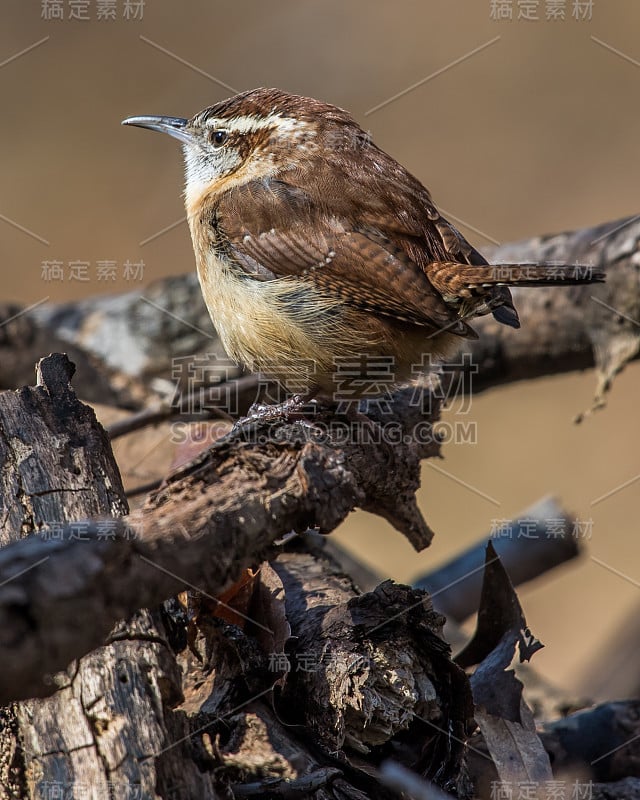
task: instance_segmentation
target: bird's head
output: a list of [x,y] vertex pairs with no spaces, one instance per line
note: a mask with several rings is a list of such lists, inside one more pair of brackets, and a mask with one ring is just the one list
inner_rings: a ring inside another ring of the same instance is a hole
[[332,105],[278,90],[261,88],[242,93],[204,109],[190,119],[160,116],[140,116],[126,118],[123,123],[167,133],[181,142],[184,150],[186,178],[185,197],[188,210],[195,210],[204,197],[253,180],[271,177],[301,166],[328,149],[328,158],[342,147],[353,148],[355,140],[362,141],[366,136],[348,113]]

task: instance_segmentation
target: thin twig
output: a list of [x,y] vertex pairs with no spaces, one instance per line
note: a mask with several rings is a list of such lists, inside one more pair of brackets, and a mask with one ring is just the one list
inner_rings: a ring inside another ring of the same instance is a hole
[[[174,403],[144,409],[131,415],[108,426],[107,431],[112,441],[119,437],[129,434],[137,430],[185,415],[184,408],[193,408],[196,394],[202,392],[202,386],[198,389],[181,396]],[[253,374],[220,383],[207,387],[207,392],[219,394],[224,397],[233,391],[238,395],[257,389],[261,380],[261,375]],[[233,422],[233,417],[222,408],[222,400],[210,396],[204,399],[202,411],[189,414],[190,418],[197,420],[208,419],[212,417],[220,418]]]

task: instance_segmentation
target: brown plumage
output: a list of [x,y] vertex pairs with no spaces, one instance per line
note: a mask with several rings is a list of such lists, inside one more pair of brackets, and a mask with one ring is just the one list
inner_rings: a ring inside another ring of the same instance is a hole
[[427,355],[444,356],[464,337],[476,337],[467,319],[492,312],[500,322],[519,327],[508,285],[566,285],[602,280],[601,274],[568,266],[490,265],[437,210],[427,189],[387,153],[375,146],[347,112],[328,104],[273,89],[256,89],[211,106],[190,119],[139,116],[124,122],[167,132],[183,141],[187,175],[185,199],[203,295],[228,354],[247,365],[274,375],[291,391],[339,397],[338,365],[352,361],[363,379],[370,364],[385,358],[392,364],[394,380],[401,382],[413,377]]

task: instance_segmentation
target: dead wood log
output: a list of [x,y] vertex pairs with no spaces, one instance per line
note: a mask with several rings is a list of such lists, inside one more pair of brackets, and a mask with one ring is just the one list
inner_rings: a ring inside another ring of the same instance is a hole
[[[267,652],[256,636],[200,613],[195,634],[181,636],[175,618],[141,612],[109,633],[108,644],[71,664],[67,671],[51,677],[47,698],[13,704],[1,714],[0,764],[7,797],[104,796],[194,798],[224,796],[226,786],[237,796],[313,797],[338,800],[393,797],[370,776],[363,757],[395,742],[400,754],[439,781],[456,783],[470,707],[466,676],[450,661],[447,645],[440,639],[441,618],[432,612],[425,593],[388,584],[362,597],[330,563],[303,552],[283,555],[279,569],[283,578],[286,632],[277,636],[276,616],[263,601],[251,615],[251,626],[264,630],[260,615],[271,625],[269,642],[295,642],[290,659],[300,665],[306,648],[316,647],[313,658],[325,657],[317,669],[287,673],[275,674]],[[125,608],[118,577],[141,552],[129,549],[130,540],[111,537],[108,517],[102,517],[102,537],[95,523],[51,524],[64,518],[126,511],[119,478],[107,440],[90,409],[78,402],[69,384],[71,366],[64,357],[50,357],[40,362],[38,387],[0,396],[0,420],[5,470],[20,501],[11,513],[14,537],[33,527],[61,535],[52,549],[50,540],[31,537],[3,548],[2,556],[27,545],[40,548],[40,560],[1,585],[2,598],[14,604],[3,608],[3,645],[23,659],[40,646],[46,659],[54,642],[66,659],[86,616],[90,625],[107,624],[99,603]],[[147,523],[175,491],[185,497],[184,474],[149,503]],[[150,572],[136,587],[138,605],[154,595]],[[229,450],[255,447],[237,440],[229,444],[216,479],[233,465]],[[190,477],[214,468],[206,458],[184,470]],[[39,670],[25,661],[19,665],[27,684]],[[286,509],[286,491],[278,492],[279,480],[271,472],[272,488]],[[7,660],[10,685],[3,674],[3,691],[19,682]],[[284,445],[277,466],[290,478]],[[235,568],[215,551],[227,578]],[[108,560],[112,546],[125,549],[117,560]],[[323,479],[311,459],[307,464],[314,480]],[[178,539],[178,547],[189,550],[197,540]],[[203,493],[205,483],[190,484],[189,492]],[[197,507],[208,516],[215,513],[209,504]],[[297,723],[281,722],[294,709]],[[375,484],[369,451],[369,487]],[[248,528],[262,521],[245,517]],[[54,637],[46,631],[45,609]]]
[[[384,421],[365,424],[362,436],[344,436],[349,420],[333,421],[259,423],[237,428],[191,465],[177,471],[141,512],[120,520],[63,523],[45,512],[38,526],[41,534],[12,544],[0,551],[0,652],[5,667],[0,684],[1,701],[51,694],[50,675],[103,642],[113,624],[141,607],[151,607],[192,584],[206,586],[214,595],[232,583],[245,568],[259,563],[284,533],[316,526],[323,532],[331,531],[355,506],[383,515],[419,549],[428,544],[432,534],[415,504],[421,458],[438,453],[438,443],[421,411],[421,404],[412,405],[412,391],[396,396],[392,428],[384,429]],[[48,364],[42,387],[0,394],[0,422],[3,432],[4,462],[16,461],[26,474],[23,491],[35,505],[66,490],[56,477],[33,466],[40,478],[33,493],[20,432],[32,416],[37,438],[37,405],[51,403],[50,416],[76,414],[77,402],[60,358]],[[16,496],[22,486],[15,480],[2,490],[4,498]],[[23,509],[19,507],[5,511],[22,519]],[[82,488],[91,495],[96,488],[83,480]],[[17,405],[24,405],[24,414],[10,410]],[[50,430],[42,432],[46,441],[52,441]],[[378,432],[377,444],[367,440]],[[420,437],[412,435],[420,424]]]
[[[388,582],[362,596],[329,558],[312,556],[299,539],[291,552],[281,553],[271,567],[264,565],[257,581],[272,573],[264,585],[255,589],[242,630],[209,615],[204,605],[195,606],[178,658],[186,679],[184,701],[175,711],[184,713],[193,732],[189,747],[206,754],[208,769],[223,770],[237,797],[295,792],[297,775],[321,777],[329,769],[339,771],[317,797],[343,797],[346,782],[361,797],[384,798],[390,796],[378,783],[371,769],[390,751],[404,763],[444,785],[457,788],[464,743],[471,713],[469,687],[464,673],[452,663],[446,643],[440,638],[442,618],[432,611],[427,594]],[[185,624],[176,618],[176,629]],[[261,591],[268,585],[268,597]]]
[[155,281],[150,286],[117,295],[92,297],[75,302],[54,304],[42,304],[29,313],[38,323],[52,330],[58,330],[63,338],[94,354],[112,367],[131,375],[139,374],[148,379],[171,376],[171,359],[198,352],[223,353],[205,305],[195,271],[188,274]]
[[26,309],[14,303],[1,303],[0,308],[0,389],[11,389],[31,383],[33,376],[33,366],[43,354],[53,350],[66,351],[80,370],[75,383],[78,392],[86,401],[111,404],[133,409],[145,401],[146,395],[141,383],[133,377],[122,379],[120,371],[109,367],[88,348],[65,340],[55,327],[40,322]]
[[[0,708],[0,797],[15,800],[79,797],[96,800],[108,797],[151,798],[166,785],[165,777],[176,772],[195,797],[202,797],[211,783],[192,763],[175,764],[177,752],[165,752],[155,761],[148,756],[163,749],[168,735],[164,715],[181,698],[180,675],[161,623],[147,611],[139,611],[126,623],[121,623],[108,635],[108,643],[70,665],[67,671],[49,680],[48,698],[28,700]],[[83,537],[82,519],[100,516],[105,524],[126,513],[127,504],[107,436],[90,408],[79,403],[69,385],[73,367],[62,355],[41,361],[36,388],[4,393],[0,405],[0,495],[5,501],[2,530],[3,554],[28,542],[8,544],[41,527],[53,533],[61,523],[78,524],[74,534]],[[5,651],[2,682],[12,674],[8,686],[15,686],[22,670],[28,680],[39,660],[42,641],[35,621],[46,609],[48,592],[57,595],[50,613],[62,613],[66,621],[56,637],[56,647],[64,654],[79,618],[90,624],[97,605],[89,599],[95,564],[86,552],[87,559],[60,565],[46,576],[48,586],[30,583],[31,600],[26,603],[25,586],[9,575],[3,579],[4,618],[1,635]],[[39,563],[47,562],[50,543],[31,538],[30,542]],[[29,637],[29,646],[17,653],[13,645]],[[27,607],[40,609],[32,618]],[[34,658],[31,668],[24,659]],[[25,698],[30,691],[15,693]],[[44,670],[39,680],[47,680]]]
[[640,700],[628,700],[602,704],[576,713],[564,718],[546,723],[541,730],[542,741],[551,758],[555,775],[577,775],[595,782],[614,782],[629,777],[640,777]]
[[291,667],[281,692],[282,707],[290,709],[287,720],[292,724],[302,722],[318,733],[328,750],[347,748],[364,755],[394,739],[406,758],[411,751],[414,767],[442,785],[456,782],[468,724],[472,713],[471,698],[465,674],[450,660],[450,649],[441,636],[444,618],[434,612],[428,594],[386,581],[371,592],[359,595],[349,580],[331,570],[330,564],[305,553],[284,553],[272,564],[283,584],[287,618],[294,643],[290,652]]
[[[98,622],[109,626],[113,612],[128,613],[132,597],[132,582],[139,580],[134,608],[149,599],[160,598],[190,583],[188,578],[176,572],[176,563],[183,559],[188,575],[211,575],[216,592],[230,582],[239,568],[232,563],[234,555],[243,564],[253,563],[264,552],[272,552],[273,526],[260,539],[262,528],[269,525],[269,516],[280,515],[285,522],[283,533],[300,522],[305,526],[313,519],[332,522],[358,502],[388,517],[419,545],[428,539],[429,531],[421,518],[410,505],[417,464],[421,455],[438,451],[435,436],[428,443],[394,436],[394,441],[367,442],[332,438],[337,431],[323,429],[323,421],[320,417],[313,425],[283,422],[267,428],[260,425],[240,427],[196,462],[180,470],[138,516],[108,528],[94,521],[81,528],[56,523],[55,516],[43,530],[45,540],[54,530],[59,539],[55,548],[48,549],[49,541],[40,542],[44,547],[39,561],[23,561],[22,566],[30,571],[19,575],[10,568],[11,584],[2,582],[2,554],[0,558],[0,610],[3,615],[3,633],[14,634],[5,652],[21,652],[14,645],[20,637],[27,642],[27,655],[43,642],[45,656],[50,659],[56,644],[63,649],[69,643],[61,634],[60,625],[51,637],[45,628],[46,618],[42,606],[52,600],[51,614],[58,615],[67,623],[71,618],[68,607],[78,600],[84,601],[90,615],[103,602],[108,610],[105,616],[98,615]],[[179,797],[199,796],[192,787],[180,784],[182,764],[185,752],[180,746],[180,741],[188,741],[187,753],[200,769],[205,763],[213,773],[218,765],[227,765],[223,754],[222,763],[216,760],[228,742],[209,739],[208,750],[204,735],[199,740],[193,721],[205,712],[205,732],[216,729],[213,723],[248,720],[233,706],[225,712],[220,697],[228,704],[233,700],[234,691],[220,691],[220,685],[211,685],[204,709],[196,703],[190,714],[186,706],[171,714],[168,706],[179,700],[180,694],[175,689],[175,677],[165,668],[160,685],[160,703],[155,705],[162,710],[163,724],[158,723],[159,736],[170,742],[176,761],[162,759],[160,750],[145,751],[149,741],[140,744],[138,759],[148,770],[147,779],[160,781],[158,785],[179,787]],[[64,502],[67,484],[56,484],[51,479],[59,466],[55,459],[49,462],[52,474],[37,474],[38,482],[33,481],[34,462],[24,458],[24,440],[15,435],[15,421],[10,402],[7,413],[0,417],[0,427],[8,456],[22,469],[17,484],[26,502],[20,501],[27,508],[58,493]],[[79,405],[68,384],[68,367],[58,359],[48,359],[41,365],[40,390],[22,390],[22,398],[36,417],[40,405],[49,405],[49,417],[55,421],[75,419]],[[353,634],[366,635],[376,619],[387,623],[390,610],[399,606],[401,615],[407,614],[410,596],[394,587],[392,591],[382,590],[361,598],[345,599],[343,604],[349,609],[349,619],[336,615],[336,627],[347,631],[346,642],[354,643]],[[338,727],[340,735],[328,744],[355,749],[383,746],[385,729],[405,756],[409,745],[389,722],[393,715],[381,713],[372,726],[372,740],[353,739],[345,718],[348,710],[344,704],[337,715],[333,706],[315,700],[309,707],[305,723],[323,720],[328,729]],[[330,754],[321,752],[315,761],[307,759],[306,785],[297,774],[278,778],[282,785],[276,790],[293,794],[307,786],[316,787],[328,797],[375,796],[370,788],[365,793],[346,784],[341,794],[334,792],[334,787],[343,779],[331,772],[325,760]],[[62,429],[49,426],[56,436],[48,436],[63,456],[60,462],[72,472],[77,466],[73,457],[77,442],[65,442]],[[405,393],[396,398],[396,409],[400,412],[404,427],[400,432],[413,431],[417,412],[407,400],[412,395]],[[215,539],[217,565],[194,564],[194,559],[205,560],[207,550],[196,543],[214,534],[222,534]],[[107,687],[99,683],[97,693],[86,687],[82,699],[89,698],[91,706],[103,711],[101,701],[110,695]],[[325,628],[326,614],[323,608],[308,646],[331,640]],[[20,550],[29,540],[7,547],[12,556],[7,562],[15,568],[21,556],[34,555],[33,551]],[[293,688],[308,688],[309,684],[302,678],[292,680],[280,696],[291,700],[300,696]],[[335,504],[336,483],[347,482],[349,496],[341,499],[339,508],[328,509],[328,497]],[[127,779],[128,762],[111,760],[106,766],[119,781],[122,774]],[[63,690],[84,684],[71,672],[56,678]],[[195,538],[183,542],[174,530],[185,523],[194,524]],[[112,716],[101,712],[94,725],[98,731],[104,723],[114,737]],[[246,779],[252,770],[244,764],[236,787],[240,793],[249,784]],[[301,495],[319,482],[322,491],[306,501]],[[236,497],[247,484],[249,504],[243,507]],[[13,736],[20,720],[15,716],[8,721],[6,730]],[[158,623],[155,643],[166,647],[166,637]],[[344,770],[367,771],[353,759],[354,763],[340,764]],[[307,617],[299,611],[300,637],[306,634]],[[300,575],[291,569],[290,593],[294,593]],[[59,752],[33,749],[41,761]],[[418,619],[409,613],[414,633],[424,631]],[[387,470],[398,473],[392,486],[386,486]],[[15,766],[18,748],[9,749],[9,762]],[[12,619],[10,611],[17,614],[21,627],[11,629]],[[213,797],[215,789],[206,782],[199,788]],[[33,589],[44,592],[38,601],[31,603]],[[416,645],[409,635],[407,646],[393,648],[398,652],[406,652],[408,645]],[[140,571],[132,562],[143,561],[149,569]],[[98,602],[92,605],[93,583],[97,586]],[[76,622],[83,638],[87,636],[81,620]],[[271,694],[272,686],[268,683],[259,695]],[[220,508],[219,515],[210,522],[212,508]],[[90,588],[81,571],[88,566]],[[73,580],[60,587],[60,575]],[[443,765],[442,752],[438,751],[435,763]],[[375,426],[366,426],[368,437],[375,433]],[[16,590],[14,594],[1,592],[9,585]],[[336,454],[346,452],[348,460],[336,459]],[[268,476],[258,474],[261,467],[270,469]],[[196,552],[187,557],[179,551],[192,549]],[[460,726],[465,715],[452,716]],[[86,491],[87,485],[73,486],[77,491]],[[155,582],[149,577],[159,572],[163,574]],[[236,519],[243,510],[248,516],[241,520]],[[40,673],[35,682],[47,683]],[[45,489],[33,491],[33,486],[41,484]],[[53,653],[53,668],[60,653]],[[291,613],[292,621],[296,618],[295,605]],[[250,528],[249,534],[243,533],[242,526]],[[255,677],[249,684],[255,686],[259,681]],[[248,701],[244,691],[241,705]],[[405,500],[409,500],[409,513],[405,507]],[[229,548],[231,556],[228,560],[225,548]],[[432,707],[442,713],[442,705]],[[3,394],[0,398],[0,415],[2,410]],[[61,695],[57,693],[51,702],[56,701]],[[269,785],[263,783],[266,792],[270,791]],[[240,669],[236,675],[247,676]],[[403,719],[395,708],[396,718]],[[36,630],[31,637],[30,626]],[[422,663],[426,654],[420,652]],[[221,673],[217,668],[215,681]],[[443,717],[448,720],[448,708]],[[194,736],[198,743],[192,747]],[[424,697],[417,696],[424,705]],[[94,702],[96,693],[100,702]]]

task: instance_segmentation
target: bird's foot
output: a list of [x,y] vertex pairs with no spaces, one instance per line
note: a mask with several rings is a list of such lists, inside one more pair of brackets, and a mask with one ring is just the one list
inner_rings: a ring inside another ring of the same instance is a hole
[[246,416],[238,420],[234,426],[234,430],[243,429],[250,425],[279,421],[298,421],[310,424],[314,414],[315,400],[308,395],[302,395],[297,394],[278,404],[255,403],[251,406]]

